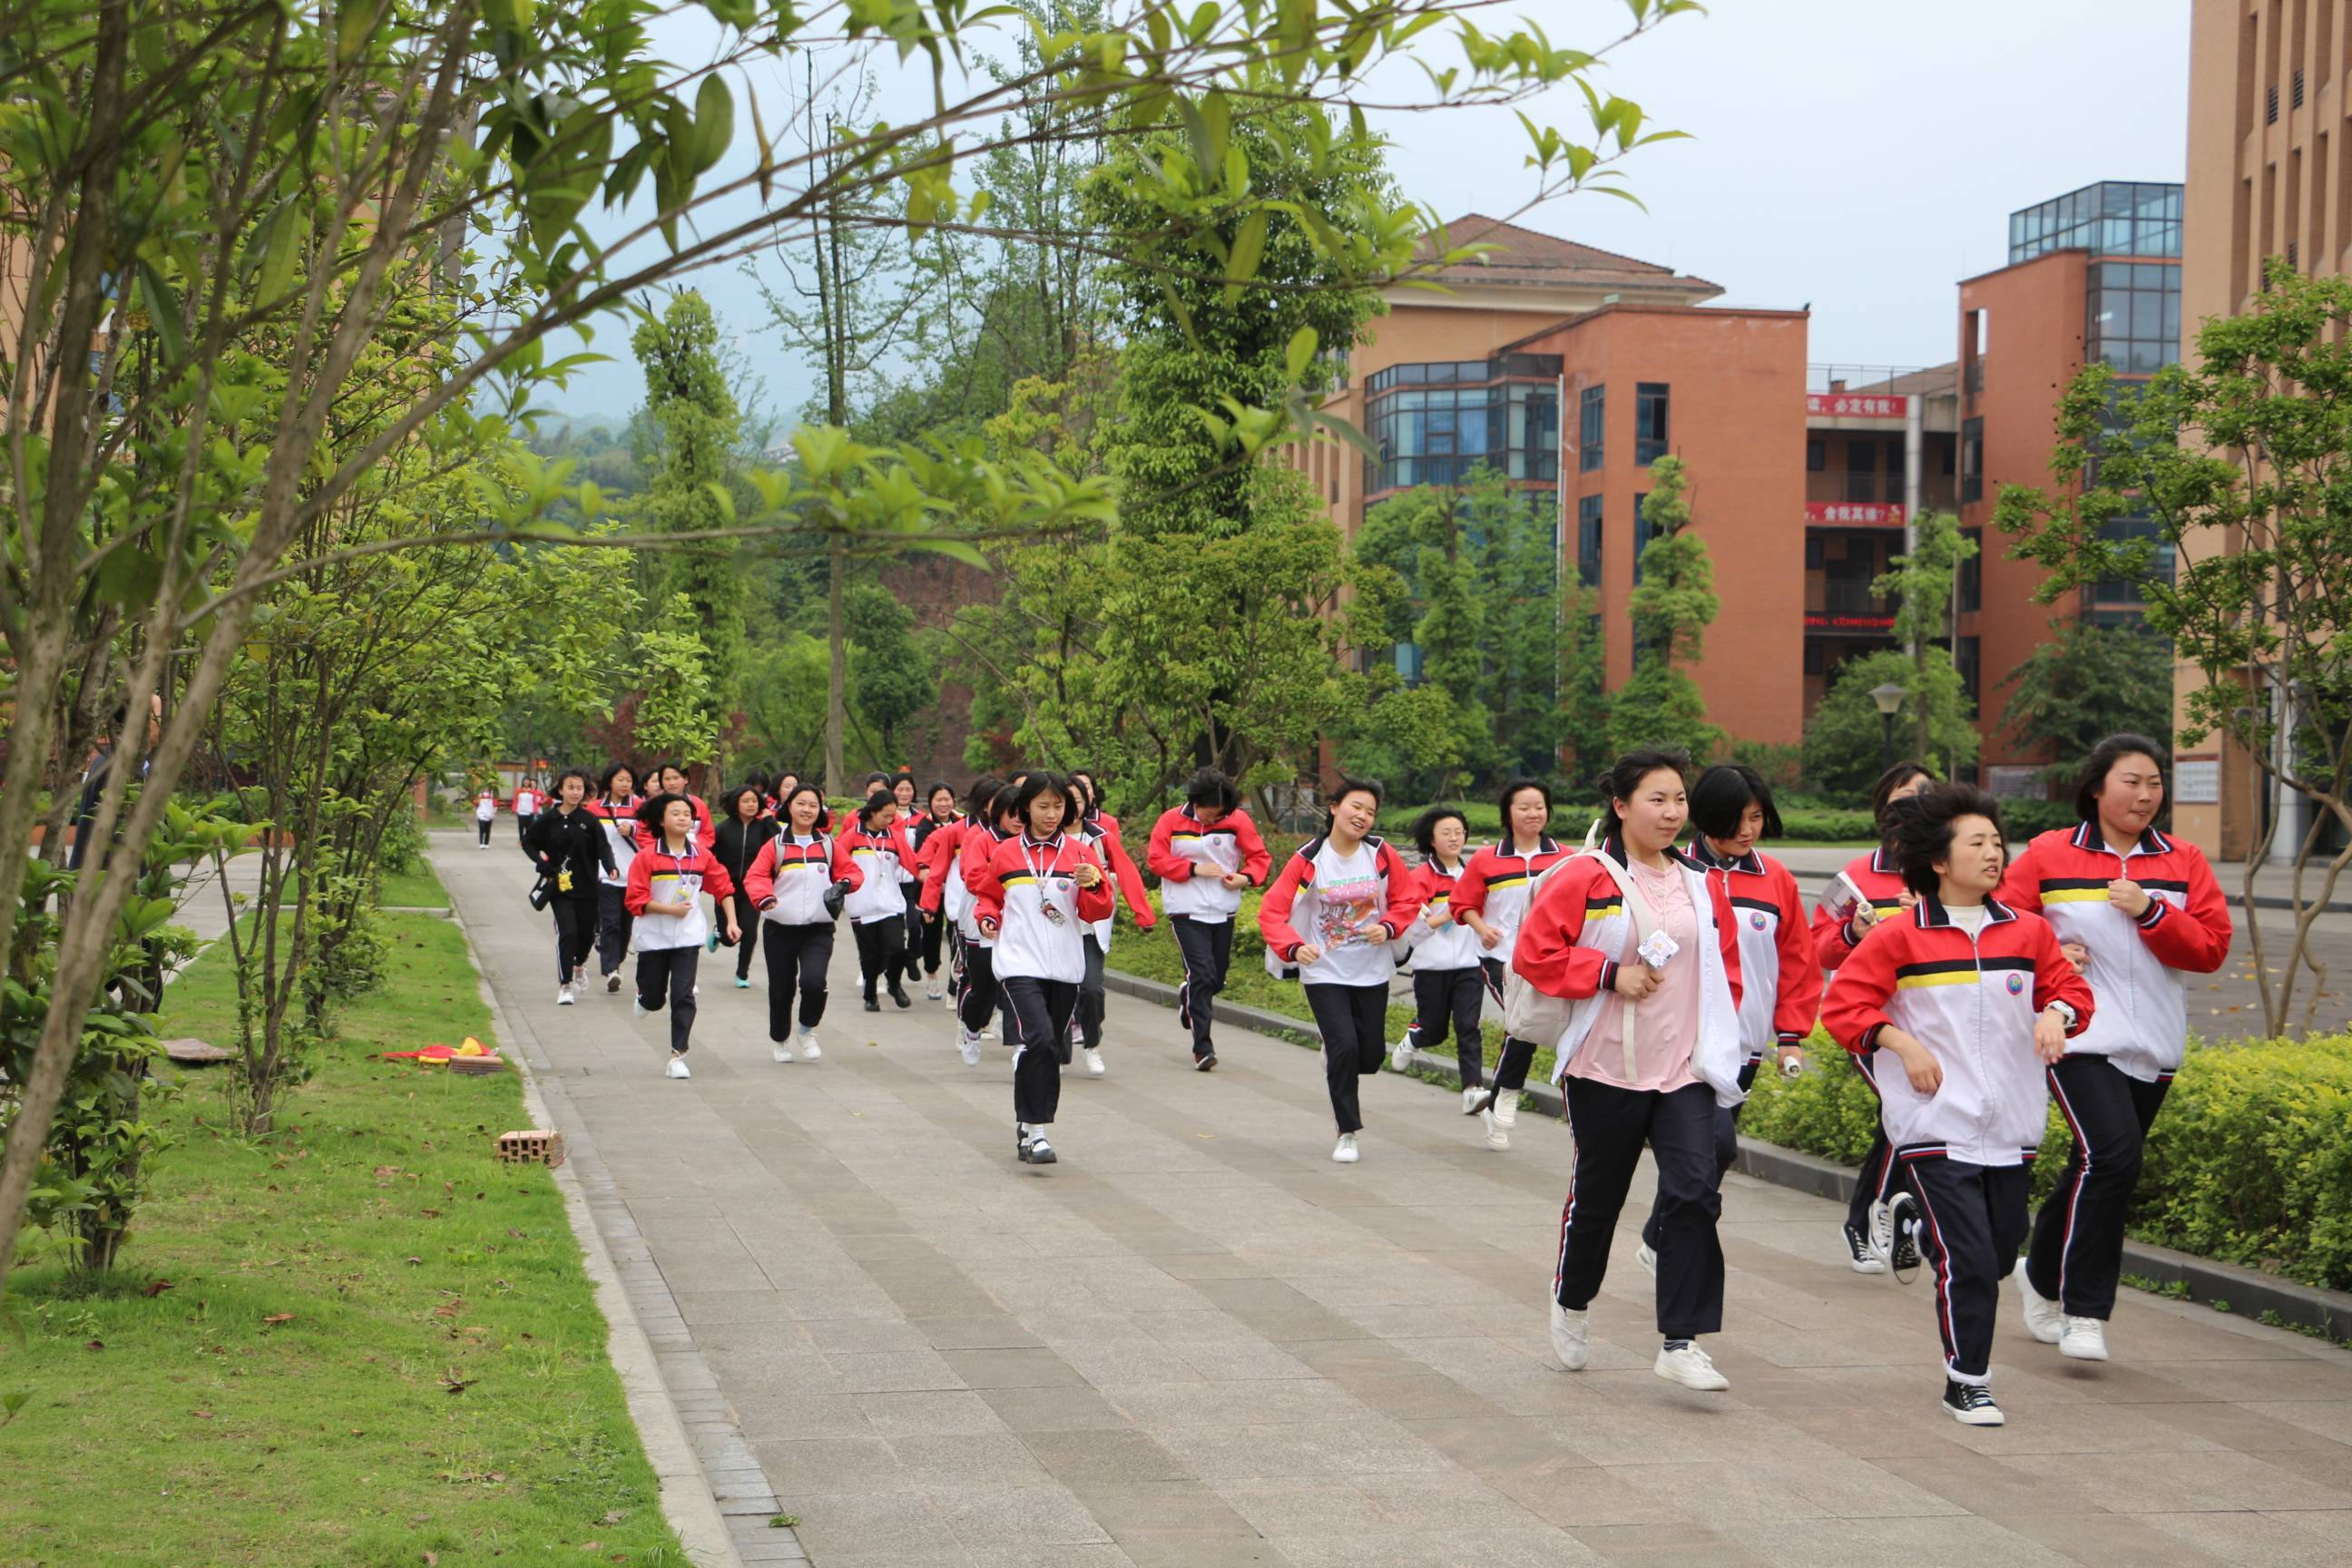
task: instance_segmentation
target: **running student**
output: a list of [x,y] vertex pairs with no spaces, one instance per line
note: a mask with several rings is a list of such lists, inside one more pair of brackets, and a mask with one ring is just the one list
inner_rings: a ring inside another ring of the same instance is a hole
[[1451,898],[1465,867],[1467,826],[1465,815],[1452,806],[1432,806],[1416,821],[1412,832],[1422,860],[1417,869],[1423,903],[1416,930],[1410,934],[1415,1018],[1392,1052],[1392,1066],[1401,1071],[1410,1068],[1416,1049],[1435,1050],[1452,1030],[1462,1087],[1463,1112],[1474,1115],[1486,1100],[1481,1016],[1486,988],[1477,932],[1455,918]]
[[2075,804],[2081,826],[2038,836],[2009,868],[2000,897],[2010,908],[2042,912],[2084,974],[2098,1006],[2093,1021],[2068,1042],[2065,1057],[2047,1068],[2048,1084],[2074,1139],[2068,1163],[2037,1217],[2020,1284],[2028,1331],[2072,1359],[2107,1360],[2104,1325],[2113,1313],[2127,1207],[2139,1173],[2145,1140],[2185,1055],[2188,1027],[2185,975],[2216,973],[2226,960],[2233,930],[2228,906],[2200,850],[2158,831],[2153,824],[2164,803],[2163,752],[2146,737],[2121,733],[2100,742],[2080,772]]
[[908,976],[910,982],[919,963],[925,976],[927,1000],[939,1001],[942,995],[940,978],[943,925],[927,915],[920,904],[929,868],[928,850],[931,839],[943,830],[961,821],[952,787],[942,781],[930,786],[922,813],[913,820],[910,836],[912,852],[910,862],[918,875],[904,887],[908,924]]
[[1234,918],[1240,907],[1243,889],[1264,883],[1272,861],[1253,821],[1241,807],[1234,782],[1216,769],[1202,769],[1188,782],[1185,805],[1165,812],[1153,827],[1147,845],[1146,868],[1161,879],[1161,903],[1171,922],[1185,972],[1179,994],[1179,1024],[1190,1030],[1195,1070],[1212,1070],[1217,1065],[1212,1029],[1214,997],[1223,990],[1230,966]]
[[2042,1071],[2093,1019],[2093,994],[2063,953],[2049,921],[1995,899],[2005,870],[1997,803],[1974,786],[1940,784],[1893,805],[1893,857],[1916,901],[1909,910],[1877,923],[1849,956],[1829,991],[1822,1022],[1843,1047],[1895,1056],[1903,1069],[1878,1074],[1882,1125],[1905,1170],[1906,1188],[1890,1199],[1898,1232],[1916,1204],[1920,1237],[1934,1272],[1937,1323],[1945,1355],[1944,1410],[1965,1426],[2002,1426],[2004,1418],[1988,1386],[2000,1283],[2011,1271],[2029,1227],[2030,1163],[2043,1135],[2049,1101]]
[[801,1060],[817,1060],[823,1054],[816,1032],[827,1002],[827,971],[835,945],[836,922],[846,897],[863,880],[863,872],[852,863],[836,871],[829,811],[821,791],[814,784],[794,784],[782,800],[779,832],[764,845],[747,873],[748,896],[766,926],[763,947],[767,967],[769,1026],[773,1061],[791,1063],[796,1047]]
[[841,835],[835,850],[835,879],[853,883],[844,907],[851,920],[860,963],[865,1011],[879,1011],[877,986],[886,989],[895,1005],[904,1010],[912,1004],[900,981],[906,963],[905,903],[899,887],[914,876],[905,840],[896,828],[898,803],[885,787],[871,794],[858,809],[856,825]]
[[[1823,988],[1795,878],[1782,863],[1755,848],[1759,838],[1778,837],[1783,829],[1769,786],[1759,773],[1745,764],[1727,763],[1707,768],[1690,792],[1691,859],[1721,887],[1737,935],[1740,975],[1739,1029],[1747,1058],[1738,1080],[1743,1094],[1749,1089],[1767,1048],[1776,1051],[1775,1070],[1792,1070],[1803,1063],[1802,1043],[1817,1019]],[[1736,1160],[1738,1106],[1717,1109],[1717,1184]],[[1659,1217],[1654,1209],[1643,1230],[1638,1259],[1654,1271]]]
[[478,846],[485,850],[489,847],[492,828],[499,804],[494,790],[485,786],[478,795],[475,803],[475,817],[478,832]]
[[1056,1118],[1062,1056],[1085,971],[1084,932],[1088,924],[1110,917],[1114,894],[1101,864],[1082,839],[1062,829],[1071,797],[1066,782],[1047,772],[1029,773],[1013,801],[1020,830],[995,844],[974,885],[976,924],[995,944],[995,973],[1006,1002],[1007,1042],[1014,1046],[1013,1090],[1018,1158],[1024,1163],[1051,1164],[1058,1160],[1045,1131]]
[[742,937],[736,949],[734,987],[749,989],[751,967],[761,924],[746,885],[751,867],[778,830],[775,821],[762,815],[763,802],[759,785],[747,782],[723,793],[719,798],[719,817],[712,849],[734,883],[733,910]]
[[1379,1072],[1384,1056],[1388,986],[1396,968],[1390,946],[1412,924],[1421,903],[1419,879],[1392,847],[1372,833],[1382,795],[1378,783],[1342,778],[1330,794],[1326,832],[1295,850],[1265,895],[1258,919],[1266,951],[1297,973],[1320,1036],[1327,1086],[1339,1132],[1332,1160],[1353,1163],[1360,1158],[1360,1080]]
[[697,840],[694,804],[682,795],[662,794],[645,803],[639,821],[653,831],[653,842],[632,861],[625,902],[636,921],[633,939],[637,953],[635,1016],[658,1012],[667,1005],[670,1012],[670,1053],[667,1072],[670,1079],[690,1079],[686,1058],[697,1008],[694,988],[698,962],[710,922],[698,896],[708,892],[718,901],[728,942],[740,936],[730,898],[734,887],[724,868]]
[[1602,778],[1607,835],[1598,849],[1577,855],[1546,877],[1528,910],[1514,954],[1514,973],[1538,993],[1572,1003],[1554,1051],[1574,1141],[1571,1184],[1564,1209],[1551,1316],[1552,1348],[1570,1372],[1589,1364],[1590,1309],[1604,1280],[1613,1233],[1644,1144],[1653,1155],[1658,1186],[1655,1326],[1663,1340],[1653,1372],[1695,1391],[1724,1391],[1729,1384],[1696,1341],[1721,1330],[1725,1262],[1718,1236],[1717,1109],[1738,1104],[1745,1052],[1738,1032],[1738,953],[1722,887],[1674,847],[1689,813],[1680,754],[1639,750],[1622,758]]
[[547,906],[552,916],[557,935],[558,1005],[575,1005],[574,980],[593,949],[598,930],[600,874],[612,874],[615,866],[600,822],[583,808],[589,783],[585,771],[567,768],[559,778],[554,805],[537,815],[524,831],[523,847],[548,889]]
[[608,994],[621,990],[621,962],[629,950],[633,923],[625,900],[628,869],[637,849],[635,814],[639,807],[633,770],[624,763],[609,763],[599,784],[598,796],[586,808],[599,824],[612,854],[612,868],[599,873],[596,953]]
[[[1472,856],[1451,895],[1455,918],[1477,934],[1482,969],[1498,1006],[1535,879],[1573,853],[1547,834],[1553,805],[1549,785],[1525,776],[1507,782],[1497,797],[1503,838]],[[1490,1148],[1507,1149],[1536,1043],[1506,1036],[1500,1047],[1491,1090],[1475,1109],[1482,1115]]]
[[512,803],[517,823],[519,842],[527,842],[530,826],[541,807],[542,797],[535,781],[527,775],[518,784]]
[[[694,835],[697,844],[708,850],[715,841],[715,828],[707,803],[688,791],[686,774],[677,763],[666,763],[654,771],[648,793],[654,795],[675,795],[688,802],[695,816]],[[641,848],[654,843],[656,831],[641,824],[637,837]]]
[[973,914],[975,881],[998,843],[1018,829],[1018,818],[1013,810],[1014,788],[992,775],[975,781],[967,797],[968,816],[959,829],[944,830],[933,839],[933,863],[924,894],[925,910],[940,911],[957,926],[960,963],[956,997],[959,1051],[966,1066],[979,1066],[982,1045],[1001,999],[993,971],[993,941],[980,931]]
[[[1892,805],[1935,784],[1937,777],[1920,763],[1906,760],[1887,768],[1873,789],[1872,812],[1882,839],[1880,848],[1853,860],[1832,881],[1817,903],[1811,925],[1816,956],[1822,969],[1835,972],[1874,925],[1912,906],[1917,896],[1905,886],[1892,851]],[[1875,1129],[1859,1171],[1842,1234],[1851,1268],[1859,1274],[1883,1273],[1890,1259],[1900,1271],[1917,1265],[1917,1251],[1907,1235],[1896,1235],[1885,1225],[1889,1202],[1903,1179],[1882,1127]],[[1875,1058],[1864,1051],[1850,1059],[1876,1095]]]
[[[1121,844],[1117,819],[1099,810],[1093,774],[1075,770],[1068,777],[1072,799],[1078,812],[1074,830],[1106,866],[1118,896],[1125,899],[1140,931],[1152,930],[1158,919],[1138,868]],[[1073,1026],[1088,1075],[1100,1077],[1108,1071],[1101,1049],[1106,1006],[1105,968],[1115,925],[1115,914],[1091,924],[1085,938],[1087,966]]]

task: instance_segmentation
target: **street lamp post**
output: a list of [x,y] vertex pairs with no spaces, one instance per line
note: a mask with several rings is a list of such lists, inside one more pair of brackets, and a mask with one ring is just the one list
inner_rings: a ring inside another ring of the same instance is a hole
[[1907,694],[1904,686],[1889,681],[1872,689],[1869,694],[1881,718],[1882,725],[1882,772],[1893,765],[1893,735],[1894,721]]

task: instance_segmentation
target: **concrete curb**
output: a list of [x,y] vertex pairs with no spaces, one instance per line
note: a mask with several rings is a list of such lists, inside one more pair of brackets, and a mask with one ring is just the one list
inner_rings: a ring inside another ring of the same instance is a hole
[[447,910],[417,911],[446,915],[464,933],[479,989],[499,1038],[508,1043],[534,1125],[560,1129],[567,1145],[567,1161],[551,1171],[608,1328],[607,1352],[622,1383],[630,1415],[658,1479],[661,1506],[690,1561],[708,1568],[747,1568],[663,1376],[660,1361],[629,1298],[618,1267],[593,1215],[577,1165],[583,1156],[593,1159],[593,1147],[576,1117],[555,1118],[533,1069],[549,1066],[529,1026],[504,1012],[466,923],[453,902]]
[[[2270,1311],[2288,1325],[2313,1330],[2340,1343],[2352,1339],[2352,1294],[2301,1285],[2254,1270],[2155,1246],[2126,1241],[2122,1271],[2166,1284],[2185,1284],[2190,1300],[2224,1306],[2234,1314],[2254,1318]],[[1851,1201],[1857,1173],[1833,1162],[1741,1136],[1735,1170],[1754,1179],[1843,1203]],[[1319,1043],[1319,1032],[1311,1022],[1218,1001],[1215,1016],[1263,1034]],[[1107,969],[1106,986],[1135,998],[1174,1008],[1175,986]],[[1556,1117],[1565,1115],[1560,1092],[1549,1083],[1531,1083],[1524,1090],[1523,1106]],[[1459,1083],[1458,1068],[1450,1058],[1417,1051],[1413,1067],[1423,1076]]]

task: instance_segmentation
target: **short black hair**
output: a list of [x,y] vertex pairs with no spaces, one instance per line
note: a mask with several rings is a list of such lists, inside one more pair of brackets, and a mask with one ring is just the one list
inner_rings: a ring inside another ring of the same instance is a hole
[[992,826],[993,818],[990,814],[993,796],[1005,786],[1005,781],[997,775],[984,773],[972,781],[964,798],[964,806],[968,816]]
[[748,793],[753,796],[755,806],[755,818],[759,808],[764,805],[764,792],[756,784],[747,781],[722,792],[719,799],[710,803],[715,816],[721,821],[740,820],[739,807],[741,797]]
[[597,783],[599,797],[609,797],[614,779],[624,773],[629,774],[633,794],[637,783],[636,770],[625,762],[615,761],[607,764]]
[[902,769],[891,776],[889,784],[894,793],[898,784],[904,783],[911,786],[917,784],[917,780],[910,771]]
[[1002,783],[992,794],[988,803],[984,821],[991,830],[997,828],[1001,818],[1007,815],[1022,815],[1024,810],[1020,798],[1028,775],[1024,774],[1024,784]]
[[874,771],[866,775],[864,782],[870,795],[873,785],[879,784],[888,786],[892,782],[892,775],[880,771]]
[[1376,814],[1383,803],[1384,788],[1378,780],[1351,777],[1344,774],[1337,778],[1326,795],[1326,832],[1329,831],[1336,824],[1336,807],[1350,794],[1362,793],[1370,795]]
[[1547,822],[1552,814],[1553,798],[1550,787],[1541,780],[1529,776],[1521,775],[1507,780],[1496,796],[1501,835],[1507,841],[1512,834],[1509,818],[1512,804],[1517,795],[1531,788],[1539,794],[1545,805]]
[[1066,776],[1052,772],[1041,770],[1028,774],[1013,792],[1013,809],[1020,817],[1024,830],[1032,830],[1031,807],[1037,799],[1047,794],[1058,795],[1064,800],[1064,825],[1068,826],[1074,817],[1068,807],[1073,798],[1072,787]]
[[1703,772],[1690,792],[1690,816],[1697,831],[1709,837],[1727,839],[1738,837],[1742,817],[1750,803],[1760,806],[1763,814],[1762,838],[1779,838],[1784,830],[1769,786],[1758,771],[1743,763],[1717,763]]
[[1672,771],[1679,779],[1686,776],[1689,761],[1687,754],[1678,750],[1640,748],[1623,754],[1597,782],[1601,794],[1603,811],[1608,831],[1612,834],[1621,833],[1623,822],[1614,807],[1617,800],[1630,798],[1644,778],[1657,771]]
[[927,806],[939,794],[945,792],[950,795],[952,807],[958,799],[958,794],[953,785],[944,779],[931,783],[921,796]]
[[687,805],[692,815],[692,802],[685,794],[671,792],[655,795],[642,802],[637,810],[635,818],[657,837],[661,834],[663,818],[668,805],[673,802]]
[[1435,856],[1434,831],[1444,821],[1450,819],[1463,823],[1466,838],[1468,825],[1466,816],[1463,811],[1454,806],[1441,805],[1429,807],[1415,820],[1411,830],[1412,840],[1421,855],[1426,859]]
[[1922,895],[1936,894],[1940,881],[1934,862],[1948,858],[1957,820],[1971,814],[1988,818],[1997,832],[2003,832],[1998,802],[1989,794],[1970,784],[1937,784],[1911,796],[1891,802],[1887,809],[1891,822],[1890,848],[1906,887]]
[[896,808],[898,803],[892,791],[887,786],[870,792],[856,810],[861,827],[867,826],[875,816],[885,807]]
[[819,809],[813,824],[814,830],[821,834],[831,830],[832,821],[831,808],[822,789],[815,783],[796,781],[793,787],[785,792],[778,803],[778,818],[788,834],[792,831],[789,817],[792,802],[803,794],[814,796]]
[[1194,773],[1187,783],[1184,795],[1189,805],[1208,806],[1222,811],[1232,811],[1239,806],[1239,793],[1233,780],[1216,768],[1202,768]]
[[2165,752],[2157,742],[2146,736],[2130,732],[2118,732],[2100,741],[2085,760],[2078,778],[2074,805],[2079,820],[2095,821],[2097,812],[2097,797],[2114,766],[2123,756],[2145,754],[2163,772],[2168,763]]
[[1884,771],[1874,784],[1871,795],[1871,811],[1883,840],[1891,837],[1891,828],[1888,809],[1895,792],[1914,778],[1924,776],[1932,784],[1938,782],[1937,774],[1922,762],[1906,758],[1895,763]]
[[564,781],[576,777],[582,782],[584,800],[592,783],[591,776],[585,769],[577,767],[567,767],[558,773],[553,785],[553,793],[560,797],[562,786]]

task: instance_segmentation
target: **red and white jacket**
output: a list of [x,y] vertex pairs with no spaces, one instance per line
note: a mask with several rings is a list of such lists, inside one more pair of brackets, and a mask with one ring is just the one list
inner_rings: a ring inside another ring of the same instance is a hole
[[[1154,826],[1148,843],[1146,867],[1161,879],[1161,902],[1164,912],[1210,923],[1229,922],[1241,906],[1241,889],[1224,888],[1218,876],[1239,870],[1250,885],[1265,885],[1272,859],[1255,826],[1245,811],[1237,808],[1223,814],[1213,825],[1203,825],[1190,805],[1165,812]],[[1195,877],[1201,867],[1211,868],[1213,875]]]
[[1881,1032],[1892,1025],[1916,1038],[1942,1066],[1942,1084],[1932,1096],[1922,1096],[1910,1086],[1907,1073],[1881,1056],[1872,1075],[1888,1142],[1904,1157],[1936,1154],[1982,1166],[2013,1166],[2033,1157],[2047,1122],[2048,1089],[2033,1038],[2036,1016],[2055,1001],[2073,1010],[2068,1037],[2079,1036],[2093,1019],[2094,994],[2063,956],[2049,921],[1989,898],[1982,925],[1974,934],[1953,921],[1938,900],[1923,895],[1906,917],[1886,919],[1865,933],[1828,990],[1822,1021],[1836,1042],[1859,1057],[1874,1049]]
[[[690,803],[695,814],[694,839],[698,845],[707,849],[715,843],[715,826],[706,804],[698,795],[688,794],[684,797]],[[656,827],[639,822],[635,835],[639,850],[653,847],[657,836]]]
[[600,884],[625,888],[629,866],[640,847],[635,813],[643,801],[633,795],[625,802],[615,803],[605,797],[588,801],[583,807],[601,826],[612,852],[614,869],[611,874],[599,869]]
[[953,879],[964,837],[973,826],[969,817],[961,816],[927,836],[919,853],[919,867],[923,885],[918,902],[924,910],[944,911],[948,919],[956,920],[961,912],[952,895],[953,887],[961,885],[960,879]]
[[[1569,1026],[1555,1044],[1553,1082],[1559,1083],[1604,1008],[1623,1006],[1613,983],[1633,926],[1617,882],[1600,858],[1604,855],[1626,866],[1622,841],[1612,836],[1591,851],[1572,855],[1544,877],[1524,915],[1511,970],[1544,994],[1578,1002]],[[1748,1057],[1738,1028],[1742,977],[1726,889],[1677,849],[1669,852],[1685,875],[1700,928],[1697,958],[1701,966],[1699,1025],[1691,1050],[1693,1071],[1708,1084],[1722,1106],[1737,1106],[1746,1096],[1738,1080]]]
[[1817,903],[1811,928],[1817,961],[1823,970],[1838,970],[1862,938],[1852,923],[1855,911],[1866,903],[1882,921],[1906,908],[1906,888],[1892,856],[1883,847],[1855,858],[1833,878]]
[[782,925],[810,925],[832,922],[823,902],[824,891],[836,880],[848,879],[853,892],[864,882],[864,870],[854,862],[835,856],[833,842],[823,833],[801,839],[786,830],[764,845],[746,874],[744,891],[765,920]]
[[[1411,950],[1410,961],[1416,973],[1476,968],[1484,951],[1475,931],[1461,922],[1452,904],[1459,876],[1467,864],[1448,869],[1433,856],[1424,858],[1415,869],[1422,904],[1405,939]],[[1425,919],[1433,909],[1449,916],[1445,923],[1432,929]]]
[[892,918],[905,920],[906,909],[899,885],[916,876],[907,842],[890,826],[876,834],[853,825],[839,835],[834,845],[833,868],[835,880],[849,878],[853,885],[843,910],[856,924],[867,924]]
[[[2037,836],[2010,865],[1999,896],[2012,908],[2040,911],[2063,941],[2080,942],[2088,950],[2088,986],[2099,1004],[2095,1021],[2069,1042],[2068,1054],[2105,1056],[2122,1073],[2142,1082],[2159,1081],[2177,1071],[2184,1058],[2188,1031],[2185,974],[2216,973],[2226,960],[2233,931],[2228,904],[2200,849],[2148,828],[2137,842],[2119,851],[2107,846],[2095,821],[2051,831]],[[2107,883],[2119,877],[2137,881],[2152,900],[2147,911],[2136,921],[2108,900]]]
[[[1135,918],[1139,930],[1152,930],[1159,917],[1151,904],[1140,872],[1121,844],[1117,819],[1098,812],[1078,824],[1078,834],[1106,865],[1119,898],[1123,898]],[[1091,928],[1100,948],[1108,952],[1116,920],[1108,915]]]
[[[1318,836],[1296,849],[1265,893],[1258,917],[1264,944],[1306,984],[1363,985],[1386,983],[1396,972],[1391,944],[1411,926],[1421,905],[1421,879],[1384,838],[1368,835],[1349,860],[1370,873],[1334,888],[1347,868],[1327,837]],[[1297,965],[1298,949],[1311,942],[1322,953],[1313,963]]]
[[1092,848],[1076,836],[1058,832],[1047,840],[1034,840],[1024,831],[997,842],[974,881],[975,921],[995,924],[993,972],[998,980],[1024,977],[1076,984],[1084,980],[1086,965],[1084,940],[1088,925],[1111,916],[1116,900],[1108,872],[1098,876],[1093,888],[1078,888],[1076,873],[1082,865],[1102,866]]
[[[703,846],[692,843],[680,854],[658,843],[640,850],[632,861],[624,897],[625,908],[636,918],[632,935],[633,950],[641,952],[701,946],[710,932],[709,915],[698,895],[705,892],[722,901],[734,892],[734,884],[722,864]],[[646,914],[649,903],[687,903],[689,912],[684,916]]]
[[1751,1060],[1774,1045],[1797,1046],[1810,1034],[1819,1013],[1822,993],[1822,973],[1794,877],[1780,860],[1753,850],[1734,860],[1718,856],[1704,835],[1695,836],[1690,857],[1714,880],[1721,880],[1737,934],[1741,981],[1740,1031]]
[[1481,847],[1473,853],[1453,888],[1452,905],[1457,921],[1474,913],[1499,931],[1501,940],[1491,951],[1481,947],[1479,955],[1509,966],[1514,955],[1517,937],[1529,905],[1529,896],[1535,879],[1578,851],[1544,835],[1532,854],[1520,855],[1513,839]]
[[950,910],[958,905],[957,889],[961,889],[961,912],[957,917],[959,933],[967,944],[992,948],[995,940],[980,930],[977,919],[977,890],[998,846],[1020,835],[1003,833],[996,828],[969,824],[957,847],[951,869],[948,872],[947,895]]

